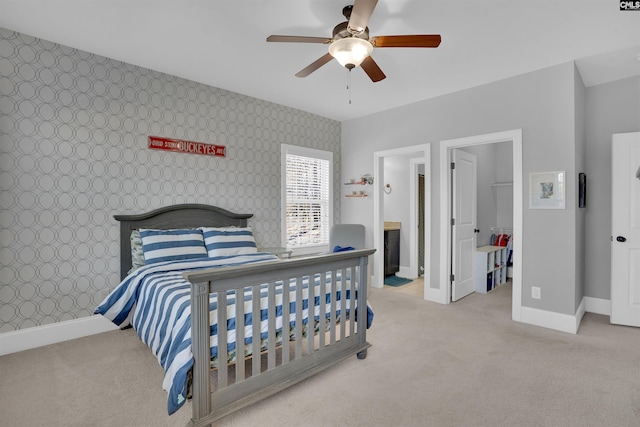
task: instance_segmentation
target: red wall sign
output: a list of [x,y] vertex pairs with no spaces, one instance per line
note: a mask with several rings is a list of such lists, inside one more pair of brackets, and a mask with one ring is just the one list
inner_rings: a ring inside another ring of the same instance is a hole
[[149,136],[149,148],[170,151],[215,156],[226,157],[226,147],[222,145],[218,145],[175,139],[153,136]]

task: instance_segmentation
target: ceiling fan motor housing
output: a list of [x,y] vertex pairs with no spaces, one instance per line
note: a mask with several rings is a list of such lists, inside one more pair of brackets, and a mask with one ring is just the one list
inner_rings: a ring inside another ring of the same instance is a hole
[[368,27],[363,31],[359,33],[353,33],[349,30],[348,25],[348,20],[335,26],[333,30],[333,41],[340,39],[350,37],[355,37],[360,38],[365,40],[369,40],[369,29]]

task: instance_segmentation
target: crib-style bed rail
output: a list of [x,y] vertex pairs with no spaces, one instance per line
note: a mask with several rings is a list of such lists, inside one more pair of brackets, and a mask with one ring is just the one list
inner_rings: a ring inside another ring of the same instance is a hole
[[[308,257],[261,263],[251,265],[185,273],[184,277],[191,283],[191,324],[192,350],[194,355],[191,426],[205,426],[230,413],[258,401],[307,378],[354,354],[363,359],[369,346],[366,340],[368,259],[375,249],[363,249]],[[217,309],[217,369],[210,371],[211,350],[210,337],[210,293],[216,293],[218,307],[225,307],[228,298],[235,299],[231,315],[227,310]],[[236,358],[231,370],[225,363],[234,349]],[[248,313],[244,313],[245,305],[236,302],[252,300]],[[230,333],[235,333],[235,340],[229,338]],[[229,341],[237,344],[229,347]],[[232,326],[227,330],[228,320]]]

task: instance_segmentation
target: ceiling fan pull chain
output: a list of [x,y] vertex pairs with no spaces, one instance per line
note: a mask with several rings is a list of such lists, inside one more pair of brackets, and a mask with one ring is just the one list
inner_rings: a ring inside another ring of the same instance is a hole
[[348,69],[348,80],[347,84],[348,96],[348,102],[351,106],[351,69]]

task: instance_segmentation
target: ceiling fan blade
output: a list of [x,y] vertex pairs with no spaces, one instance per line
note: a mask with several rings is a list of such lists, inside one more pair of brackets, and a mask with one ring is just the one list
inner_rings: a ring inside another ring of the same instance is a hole
[[326,54],[315,61],[294,75],[297,77],[305,77],[332,60],[333,58],[330,53],[326,53]]
[[369,40],[372,45],[379,48],[392,47],[407,47],[430,48],[438,47],[441,41],[441,36],[436,34],[434,35],[404,35],[382,36],[373,37]]
[[357,33],[359,33],[365,30],[368,24],[370,18],[376,5],[378,0],[355,0],[353,6],[349,20],[348,27],[349,28]]
[[333,40],[331,38],[321,37],[296,36],[279,35],[272,35],[266,38],[266,42],[286,42],[309,43],[313,43],[328,44]]
[[377,82],[382,80],[386,78],[386,75],[382,71],[377,64],[372,58],[373,57],[369,56],[361,63],[362,70],[363,69],[373,82]]

